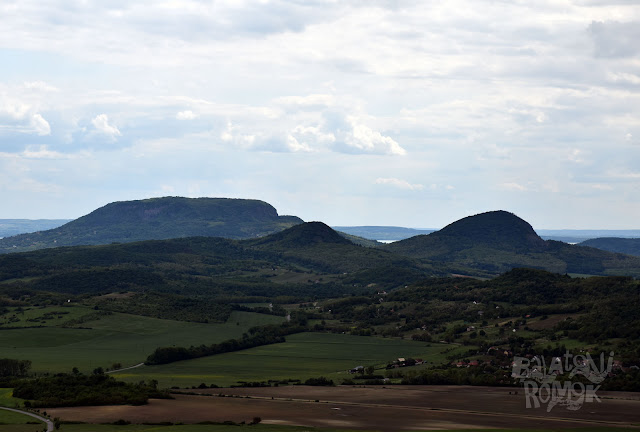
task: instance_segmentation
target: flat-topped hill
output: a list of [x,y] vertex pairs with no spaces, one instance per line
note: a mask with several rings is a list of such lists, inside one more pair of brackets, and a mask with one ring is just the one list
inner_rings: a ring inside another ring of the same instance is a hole
[[11,237],[0,240],[0,252],[16,252],[63,246],[107,244],[117,242],[121,243],[148,240],[156,240],[196,236],[219,237],[238,239],[254,238],[274,233],[304,222],[299,218],[292,216],[279,216],[275,208],[266,202],[246,199],[165,197],[132,201],[114,202],[98,209],[87,215],[54,229]]

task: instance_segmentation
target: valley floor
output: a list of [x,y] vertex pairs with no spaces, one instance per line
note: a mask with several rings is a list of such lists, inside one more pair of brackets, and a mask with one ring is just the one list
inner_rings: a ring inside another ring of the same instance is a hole
[[556,406],[548,413],[545,405],[536,409],[526,407],[522,388],[516,396],[514,388],[454,386],[403,386],[381,387],[348,386],[330,387],[286,386],[287,387],[219,389],[196,390],[200,395],[176,395],[176,400],[153,400],[146,406],[117,406],[46,409],[50,415],[66,421],[80,421],[92,423],[113,422],[122,419],[135,423],[150,422],[174,422],[194,423],[206,421],[222,421],[249,422],[255,417],[260,417],[263,424],[294,425],[348,429],[361,429],[387,431],[413,430],[494,428],[521,428],[550,429],[580,427],[604,428],[637,426],[640,422],[640,395],[634,393],[612,392],[597,392],[602,402],[585,403],[580,410],[571,411],[562,406]]

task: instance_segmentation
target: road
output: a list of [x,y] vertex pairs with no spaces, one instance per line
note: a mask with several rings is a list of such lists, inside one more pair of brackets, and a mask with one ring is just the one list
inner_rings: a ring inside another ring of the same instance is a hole
[[108,374],[117,373],[123,371],[132,369],[140,367],[144,365],[144,363],[140,363],[133,366],[128,367],[114,370],[108,371],[104,373]]
[[0,407],[0,409],[11,411],[22,414],[30,416],[36,419],[45,423],[46,423],[47,427],[47,432],[53,432],[54,430],[54,425],[52,421],[46,418],[36,414],[29,412],[11,408],[5,407]]

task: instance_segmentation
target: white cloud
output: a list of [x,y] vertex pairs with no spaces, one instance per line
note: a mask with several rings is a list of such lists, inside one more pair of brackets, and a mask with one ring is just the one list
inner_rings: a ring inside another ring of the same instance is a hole
[[592,187],[593,188],[597,190],[608,191],[614,190],[612,189],[614,188],[610,185],[606,184],[593,184]]
[[396,178],[377,178],[374,182],[375,184],[388,185],[401,189],[410,190],[415,191],[424,189],[424,185],[420,184],[412,184],[405,180],[400,179]]
[[640,74],[629,73],[623,72],[610,72],[607,76],[610,81],[614,83],[628,84],[635,85],[640,85]]
[[312,94],[305,96],[288,96],[277,98],[274,102],[278,105],[291,109],[322,109],[336,105],[337,99],[334,95],[328,94]]
[[[528,3],[455,0],[445,2],[373,1],[164,1],[111,2],[7,0],[0,5],[0,63],[12,66],[0,69],[0,151],[16,156],[44,184],[51,184],[44,177],[76,174],[66,184],[75,200],[64,210],[101,196],[136,198],[136,194],[161,193],[161,185],[173,185],[175,194],[189,193],[191,185],[199,185],[201,193],[253,196],[272,193],[276,200],[289,195],[289,210],[315,208],[314,220],[339,213],[333,201],[353,205],[355,210],[341,214],[359,224],[358,217],[380,217],[379,221],[427,226],[450,222],[448,215],[491,204],[516,211],[528,209],[549,225],[619,220],[633,226],[640,207],[634,188],[639,161],[640,118],[639,8],[636,0],[577,0]],[[132,190],[114,179],[114,170],[96,162],[90,171],[79,158],[59,159],[89,149],[115,165],[147,164],[147,188]],[[430,175],[423,188],[434,202],[417,202],[418,194],[397,192],[417,190],[427,168]],[[384,202],[382,195],[362,196],[385,185],[400,198]],[[611,185],[606,206],[598,202],[598,185]],[[43,200],[42,195],[16,198],[14,208]],[[380,172],[397,176],[394,182],[370,185]],[[277,171],[286,184],[264,179],[267,170]],[[205,180],[232,165],[234,173],[221,178]],[[95,179],[93,190],[76,182],[79,177]],[[108,149],[94,145],[110,139]],[[53,174],[64,162],[66,173]],[[560,215],[539,209],[559,208]],[[165,180],[167,171],[182,173]],[[527,194],[504,193],[526,188]],[[326,195],[315,193],[320,183]]]
[[184,110],[186,111],[181,111],[176,114],[176,119],[181,120],[192,120],[197,118],[199,116],[196,114],[192,112],[194,111],[188,110]]
[[585,163],[584,155],[585,151],[578,149],[571,149],[567,157],[569,161],[582,164],[583,163]]
[[256,141],[256,136],[249,134],[243,134],[237,131],[238,128],[231,123],[232,122],[227,122],[226,130],[225,128],[220,135],[220,138],[223,142],[232,144],[239,147],[243,149],[250,149]]
[[30,146],[22,152],[21,156],[28,159],[65,159],[74,158],[76,155],[70,155],[64,154],[60,152],[50,150],[46,145],[42,145],[37,147]]
[[331,145],[337,140],[333,133],[326,133],[322,131],[320,127],[297,125],[291,132],[291,136],[295,137],[297,141],[301,141],[308,149],[316,148],[315,149],[320,149],[325,148]]
[[520,192],[529,190],[524,186],[516,182],[508,182],[500,184],[500,188],[504,190],[511,191],[516,191]]
[[41,136],[50,135],[51,131],[50,123],[38,112],[36,107],[29,103],[20,101],[9,97],[0,93],[0,130],[3,129],[10,131],[29,134],[35,134]]
[[96,130],[100,133],[105,135],[112,139],[122,136],[122,135],[118,128],[110,124],[107,114],[100,114],[93,118],[91,122]]
[[31,82],[26,82],[23,84],[25,89],[32,90],[36,90],[46,92],[57,92],[60,90],[59,89],[42,81],[33,81]]
[[395,140],[388,136],[384,136],[379,132],[372,129],[365,125],[353,122],[351,125],[352,129],[346,132],[343,136],[345,146],[341,148],[347,152],[357,152],[377,154],[402,155],[406,155],[406,150],[399,145]]
[[[272,120],[268,107],[263,113],[255,110],[240,117],[239,121],[227,122],[226,128],[220,132],[220,138],[223,142],[231,143],[245,150],[284,152],[336,152],[354,155],[365,154],[390,155],[403,155],[407,152],[392,138],[372,129],[359,121],[353,116],[346,115],[341,111],[327,111],[325,104],[314,104],[290,110],[288,115],[277,123]],[[302,120],[304,123],[289,127],[290,122],[294,124]]]
[[287,147],[290,151],[295,152],[309,152],[312,150],[311,149],[308,144],[304,143],[300,143],[295,137],[291,135],[287,135],[286,142]]
[[36,113],[31,116],[30,125],[35,132],[36,133],[41,136],[50,135],[51,129],[49,123],[38,113]]

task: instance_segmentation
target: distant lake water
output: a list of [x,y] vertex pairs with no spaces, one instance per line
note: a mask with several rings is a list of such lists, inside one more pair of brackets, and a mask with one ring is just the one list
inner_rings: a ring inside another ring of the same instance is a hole
[[[387,244],[399,241],[402,239],[398,239],[396,240],[376,240],[377,242]],[[564,242],[573,245],[577,244],[577,242]]]

